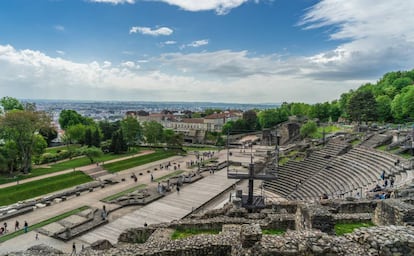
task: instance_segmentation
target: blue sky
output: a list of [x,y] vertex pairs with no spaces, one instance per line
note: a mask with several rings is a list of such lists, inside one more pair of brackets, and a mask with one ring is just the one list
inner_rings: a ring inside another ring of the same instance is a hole
[[375,82],[384,72],[413,68],[414,52],[414,2],[393,0],[291,0],[79,0],[0,0],[0,96],[11,96],[20,98],[108,100],[185,101],[207,101],[253,103],[296,101],[312,103],[336,99],[340,94],[367,82]]

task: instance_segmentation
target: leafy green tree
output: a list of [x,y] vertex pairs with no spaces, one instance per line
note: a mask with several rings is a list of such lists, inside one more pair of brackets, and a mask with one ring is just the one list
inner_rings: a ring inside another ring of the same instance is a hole
[[331,121],[337,122],[339,118],[341,115],[341,111],[339,103],[337,100],[335,100],[331,102],[330,107],[329,114]]
[[288,116],[289,114],[287,109],[283,109],[279,108],[280,109],[269,109],[259,112],[258,117],[260,125],[263,128],[270,128],[280,123],[284,122],[288,120]]
[[43,137],[47,143],[48,146],[50,146],[53,140],[56,139],[58,134],[55,128],[50,126],[51,127],[46,127],[42,128],[39,130],[39,134],[43,136]]
[[47,147],[47,143],[45,139],[40,134],[36,134],[34,138],[33,148],[32,152],[33,154],[33,158],[35,163],[38,164],[40,163],[40,158],[41,156],[44,152]]
[[242,120],[244,121],[245,130],[256,130],[257,123],[258,123],[257,119],[257,115],[255,111],[253,110],[250,110],[243,112]]
[[163,133],[164,140],[167,145],[167,146],[181,148],[183,144],[184,138],[184,137],[182,133],[177,133],[170,129],[166,129],[163,131],[164,135]]
[[207,108],[209,109],[205,109],[203,114],[200,116],[206,116],[216,113],[221,113],[222,111],[221,109],[215,108]]
[[414,120],[414,84],[413,86],[409,86],[405,88],[402,101],[402,111],[404,115],[405,116],[411,120]]
[[19,151],[16,142],[12,140],[7,140],[4,145],[0,147],[0,171],[4,173],[8,172],[11,176],[15,170],[16,171],[19,159],[18,160],[19,155]]
[[82,124],[75,124],[77,125],[72,125],[66,128],[65,134],[67,135],[70,141],[70,143],[77,143],[84,144],[85,134],[86,130],[86,126]]
[[112,137],[113,133],[117,131],[121,128],[120,121],[113,122],[109,122],[106,120],[104,121],[99,122],[99,127],[102,133],[103,138],[101,139],[106,140],[110,140]]
[[99,147],[100,147],[101,141],[101,135],[98,127],[96,127],[92,136],[92,141],[91,141],[92,146]]
[[93,146],[92,145],[92,132],[90,127],[89,127],[85,129],[84,138],[84,144],[89,147]]
[[59,116],[59,123],[61,128],[64,129],[69,128],[67,127],[73,126],[79,124],[83,124],[84,118],[78,113],[74,110],[62,110]]
[[163,126],[157,122],[153,121],[148,121],[150,122],[144,122],[143,127],[143,133],[145,137],[147,143],[152,144],[150,145],[155,145],[163,141]]
[[123,132],[125,140],[127,141],[128,149],[130,149],[130,147],[138,145],[142,138],[142,128],[138,121],[134,118],[132,117],[128,117],[121,121],[121,128]]
[[115,154],[119,154],[127,151],[128,149],[128,147],[124,138],[123,134],[122,129],[117,130],[119,131],[114,132],[112,137],[110,146],[109,148],[110,152],[112,152]]
[[0,98],[0,105],[3,106],[5,112],[12,110],[24,110],[24,107],[22,103],[20,102],[15,98],[7,96]]
[[36,133],[38,133],[40,129],[46,127],[50,125],[50,118],[44,112],[21,110],[14,110],[6,113],[0,120],[0,127],[4,127],[3,140],[11,140],[15,142],[19,151],[19,158],[18,163],[22,172],[27,173],[31,171],[32,165],[32,155],[36,138]]
[[383,122],[385,122],[392,121],[391,104],[392,101],[388,95],[381,95],[376,98],[377,107],[378,121]]
[[312,121],[308,121],[307,123],[303,124],[301,128],[300,129],[300,135],[304,138],[306,138],[313,134],[317,131],[317,127],[316,123]]
[[403,112],[403,94],[397,94],[392,101],[391,106],[391,111],[394,119],[398,122],[403,122],[403,121],[405,118],[405,116]]
[[348,103],[348,107],[347,111],[353,121],[357,121],[359,124],[362,121],[369,121],[376,120],[377,115],[376,114],[377,108],[375,99],[372,91],[366,90],[359,90],[353,94],[350,98]]
[[92,146],[93,147],[82,147],[81,150],[82,154],[89,158],[89,159],[93,164],[95,161],[95,159],[103,155],[103,154],[102,150],[96,147]]

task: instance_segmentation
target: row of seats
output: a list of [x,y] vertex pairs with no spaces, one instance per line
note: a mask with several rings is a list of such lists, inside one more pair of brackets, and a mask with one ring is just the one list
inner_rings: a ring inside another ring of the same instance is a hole
[[305,200],[318,198],[323,194],[336,197],[355,191],[360,191],[364,188],[369,187],[379,182],[381,174],[384,172],[386,177],[395,176],[396,182],[404,176],[400,175],[401,170],[397,164],[403,160],[394,155],[367,147],[359,146],[353,148],[344,154],[340,154],[350,144],[334,142],[329,144],[324,148],[315,152],[309,157],[300,162],[296,162],[292,161],[279,169],[278,174],[278,179],[274,181],[265,181],[265,188],[288,199],[300,199]]

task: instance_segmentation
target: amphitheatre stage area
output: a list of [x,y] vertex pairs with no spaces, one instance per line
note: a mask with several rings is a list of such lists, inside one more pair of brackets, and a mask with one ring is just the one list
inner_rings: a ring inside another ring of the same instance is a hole
[[[31,228],[28,232],[0,243],[0,253],[4,255],[73,255],[76,247],[76,255],[279,255],[414,255],[414,186],[413,160],[397,153],[401,145],[395,130],[388,129],[376,130],[361,133],[343,132],[334,133],[321,140],[294,142],[279,145],[260,135],[233,139],[227,149],[196,151],[155,161],[115,173],[106,172],[104,165],[91,165],[78,170],[96,177],[94,181],[78,190],[69,190],[42,197],[46,200],[34,205],[32,210],[8,217],[3,210],[3,222],[8,222],[11,232],[16,219],[21,222],[38,223],[78,208],[77,212],[38,228]],[[251,183],[255,197],[263,199],[264,204],[254,201],[248,209],[244,207],[243,199],[250,191],[246,180],[234,179],[235,173],[244,178],[251,171],[257,177],[268,177]],[[341,234],[341,227],[353,225],[358,228]]]

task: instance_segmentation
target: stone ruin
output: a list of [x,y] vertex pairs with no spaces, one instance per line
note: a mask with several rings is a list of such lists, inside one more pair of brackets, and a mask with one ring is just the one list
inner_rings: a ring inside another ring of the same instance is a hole
[[[118,244],[113,245],[106,241],[99,241],[92,247],[83,249],[78,255],[140,255],[153,256],[186,255],[190,256],[213,255],[287,255],[372,255],[385,256],[414,255],[414,199],[410,198],[400,199],[347,201],[341,200],[324,200],[314,203],[307,203],[294,201],[275,203],[256,213],[248,213],[245,209],[236,207],[228,202],[222,209],[212,210],[202,214],[194,214],[182,220],[152,225],[145,227],[127,230],[118,237]],[[377,226],[360,228],[351,233],[336,237],[334,227],[336,223],[352,223],[372,221]],[[174,231],[186,229],[209,230],[219,230],[218,234],[203,234],[191,236],[186,238],[173,240],[171,236]],[[269,235],[262,232],[269,229],[286,230],[283,235]],[[35,250],[8,255],[44,255]],[[59,255],[56,251],[50,251],[49,255]]]

